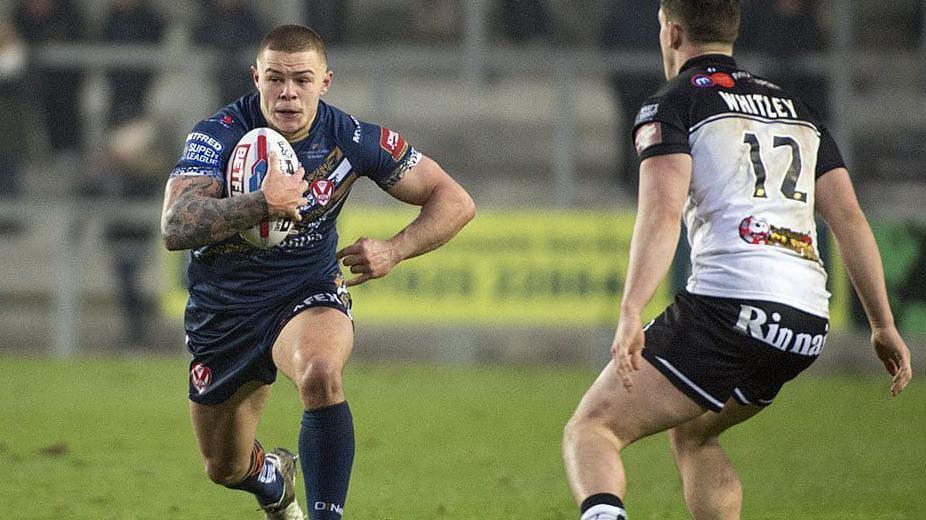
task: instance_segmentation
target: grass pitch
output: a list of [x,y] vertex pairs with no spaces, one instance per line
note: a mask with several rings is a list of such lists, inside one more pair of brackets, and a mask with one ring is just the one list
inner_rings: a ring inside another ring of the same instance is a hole
[[[345,377],[357,433],[357,454],[345,518],[363,520],[395,519],[574,520],[579,516],[569,494],[559,455],[560,430],[583,392],[597,374],[593,370],[533,367],[459,367],[352,364]],[[0,484],[0,517],[7,519],[192,519],[262,518],[252,497],[211,485],[202,472],[187,416],[185,359],[180,357],[61,361],[0,357],[0,462],[5,471]],[[807,375],[786,386],[774,406],[722,438],[745,484],[745,519],[926,519],[926,390],[918,380],[898,399],[888,399],[888,377],[861,379]],[[633,519],[688,518],[664,433],[627,448],[625,458],[630,484],[625,500]],[[264,415],[259,437],[265,446],[295,446],[301,410],[291,384],[281,378]]]

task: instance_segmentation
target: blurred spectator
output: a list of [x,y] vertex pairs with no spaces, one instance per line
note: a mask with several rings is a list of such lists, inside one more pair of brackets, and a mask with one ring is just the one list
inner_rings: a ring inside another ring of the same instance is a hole
[[335,46],[347,43],[350,11],[348,0],[305,0],[304,7],[304,23],[315,31],[325,42],[327,46]]
[[[639,161],[630,134],[634,118],[647,98],[655,94],[665,82],[665,77],[661,70],[661,66],[657,62],[650,72],[617,71],[611,75],[611,83],[614,95],[620,104],[622,117],[618,129],[621,163],[618,167],[617,179],[621,187],[635,196],[637,190]],[[659,24],[656,14],[659,9],[659,0],[613,0],[607,3],[602,30],[599,40],[601,47],[607,50],[617,50],[629,52],[645,52],[659,56]]]
[[[81,132],[78,101],[83,74],[80,70],[44,66],[40,65],[35,70],[36,97],[42,110],[49,139],[49,143],[54,151],[76,151],[80,150]],[[21,36],[31,46],[53,42],[68,43],[80,40],[83,36],[83,28],[82,17],[70,0],[21,0],[15,9],[14,22]]]
[[413,25],[415,32],[415,38],[417,42],[427,42],[433,44],[446,44],[459,41],[462,31],[462,25],[464,18],[464,3],[453,0],[416,0],[413,4],[413,11],[415,15],[413,19]]
[[[146,0],[114,0],[110,11],[103,28],[103,38],[106,42],[138,44],[156,44],[160,42],[164,31],[164,24],[158,12],[151,8]],[[118,124],[136,117],[144,111],[144,103],[153,75],[152,71],[144,69],[121,68],[110,70],[108,74],[111,96],[110,110],[108,117],[110,124]]]
[[500,10],[499,17],[502,33],[507,40],[517,43],[524,43],[534,40],[541,40],[549,38],[552,32],[552,22],[549,10],[544,0],[501,0],[499,6]]
[[201,19],[194,28],[193,40],[195,44],[217,50],[222,54],[216,75],[223,103],[229,103],[247,92],[255,90],[248,65],[253,59],[243,60],[242,56],[244,51],[253,51],[259,44],[265,32],[262,28],[256,13],[251,10],[244,0],[205,0]]
[[737,47],[742,50],[767,54],[774,60],[770,69],[766,71],[768,79],[789,90],[801,92],[806,103],[826,119],[827,109],[827,84],[824,73],[811,73],[795,67],[793,61],[808,53],[819,53],[825,49],[826,41],[823,31],[816,16],[816,2],[809,0],[744,0],[742,7],[742,21]]
[[[178,141],[163,137],[170,134],[163,122],[149,116],[141,116],[115,127],[105,141],[106,147],[91,157],[88,180],[97,195],[115,204],[125,202],[149,202],[156,199],[163,191],[164,173],[171,167]],[[148,335],[152,318],[157,315],[157,303],[144,295],[141,276],[157,229],[148,222],[115,216],[105,226],[105,236],[109,250],[113,252],[114,273],[124,327],[122,343],[127,346],[150,346],[152,338]]]
[[[23,75],[27,64],[26,47],[19,38],[13,25],[7,21],[0,19],[0,115],[0,189],[0,199],[18,197],[21,189],[20,172],[20,164],[25,155],[23,133],[23,123],[25,116],[23,107],[26,101],[23,97]],[[8,223],[0,222],[0,228],[5,229],[9,227]]]

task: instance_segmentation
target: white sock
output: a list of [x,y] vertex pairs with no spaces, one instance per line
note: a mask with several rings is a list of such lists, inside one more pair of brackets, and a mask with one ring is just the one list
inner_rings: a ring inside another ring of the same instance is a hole
[[622,508],[605,504],[599,504],[590,508],[582,515],[580,520],[627,520],[626,511]]

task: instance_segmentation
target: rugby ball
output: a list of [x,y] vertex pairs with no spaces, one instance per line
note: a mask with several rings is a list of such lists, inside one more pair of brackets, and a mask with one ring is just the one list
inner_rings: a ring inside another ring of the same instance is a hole
[[[280,160],[280,166],[283,174],[293,175],[300,166],[293,148],[283,136],[271,128],[255,128],[247,133],[238,141],[229,158],[226,170],[226,186],[230,197],[247,194],[259,190],[268,170],[268,158],[271,151],[275,152]],[[253,245],[262,249],[269,249],[282,243],[294,227],[292,221],[287,218],[265,220],[250,228],[240,232],[241,237]]]

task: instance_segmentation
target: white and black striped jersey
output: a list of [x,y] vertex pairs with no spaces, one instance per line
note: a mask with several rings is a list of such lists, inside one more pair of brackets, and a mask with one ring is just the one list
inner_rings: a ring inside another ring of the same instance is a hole
[[826,289],[826,273],[818,253],[814,214],[814,188],[817,177],[845,164],[834,141],[817,117],[799,99],[770,82],[739,69],[731,56],[703,55],[686,62],[679,75],[643,104],[633,127],[634,144],[641,159],[663,154],[684,153],[692,156],[692,178],[684,214],[691,251],[692,272],[686,287],[693,294],[779,302],[827,318],[829,293]]

